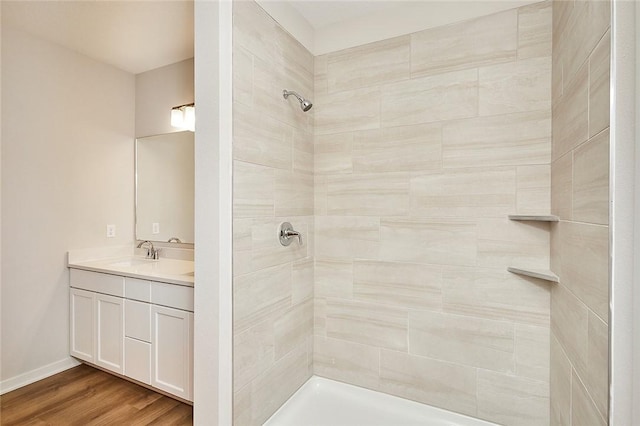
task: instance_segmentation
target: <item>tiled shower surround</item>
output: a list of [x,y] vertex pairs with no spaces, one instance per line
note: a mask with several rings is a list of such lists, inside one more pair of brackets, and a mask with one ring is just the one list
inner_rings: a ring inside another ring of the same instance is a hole
[[[561,318],[559,332],[550,325],[551,284],[507,273],[507,265],[545,269],[553,262],[549,225],[507,220],[509,214],[549,214],[553,202],[551,162],[573,157],[574,183],[559,187],[583,194],[582,213],[593,215],[593,187],[586,164],[602,151],[568,141],[575,133],[570,115],[560,130],[564,152],[556,152],[556,135],[552,147],[552,82],[552,25],[552,3],[545,2],[320,56],[313,57],[254,2],[234,2],[234,416],[236,425],[261,425],[312,373],[496,422],[511,425],[544,425],[550,423],[550,358],[570,366],[569,376],[587,372],[566,346],[560,361],[558,339],[574,339],[567,327],[575,317]],[[591,307],[591,286],[579,292],[580,271],[563,265],[562,280],[574,280],[557,287],[560,302],[576,298]],[[305,245],[280,246],[276,236],[277,225],[287,220],[304,235]],[[295,90],[314,101],[312,110],[304,114],[295,99],[283,100],[282,89]],[[601,332],[599,310],[589,311],[577,333]],[[591,236],[579,233],[556,250],[579,256],[580,240]],[[593,37],[568,10],[563,27],[573,22],[572,37]],[[588,415],[587,399],[574,403],[574,424]],[[555,99],[553,111],[572,111],[577,101]],[[578,77],[585,73],[577,53],[567,63]],[[606,392],[600,382],[578,389],[572,394]],[[575,229],[563,219],[558,226],[568,234]],[[550,329],[554,329],[555,349],[550,351]],[[580,356],[592,353],[586,346],[579,346]],[[569,379],[568,388],[587,382],[581,382]],[[575,160],[583,158],[581,170]]]

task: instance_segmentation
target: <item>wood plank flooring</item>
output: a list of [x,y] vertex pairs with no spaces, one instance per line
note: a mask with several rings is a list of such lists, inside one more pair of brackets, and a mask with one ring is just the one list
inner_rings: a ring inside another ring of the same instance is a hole
[[192,425],[192,407],[186,404],[99,370],[83,364],[66,371],[0,396],[0,424],[4,426],[17,425],[83,425]]

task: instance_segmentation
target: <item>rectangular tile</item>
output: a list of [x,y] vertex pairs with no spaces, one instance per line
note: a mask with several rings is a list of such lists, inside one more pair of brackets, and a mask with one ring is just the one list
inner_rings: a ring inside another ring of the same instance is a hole
[[473,69],[425,77],[382,86],[381,91],[381,127],[389,127],[427,123],[471,117],[477,116],[478,77],[477,70]]
[[559,426],[570,425],[571,397],[571,381],[572,367],[570,362],[553,333],[551,333],[550,372],[550,424],[554,426]]
[[274,321],[274,351],[275,359],[278,360],[295,348],[304,346],[306,342],[313,334],[313,303],[309,299],[307,302],[291,307]]
[[317,216],[327,216],[327,176],[315,174],[314,177],[314,214]]
[[315,218],[316,234],[316,242],[315,249],[317,257],[333,257],[349,259],[357,258],[372,259],[378,258],[380,235],[380,219],[375,217],[355,217],[322,216]]
[[258,55],[266,59],[276,54],[274,45],[272,42],[276,36],[276,29],[277,23],[269,17],[263,9],[254,2],[239,2],[233,5],[233,38],[234,44],[241,46],[251,53]]
[[525,58],[551,56],[552,50],[552,1],[545,1],[518,8],[518,60],[525,59]]
[[291,268],[289,264],[285,264],[257,272],[235,277],[234,278],[234,330],[239,333],[265,320],[275,313],[284,311],[291,304]]
[[411,179],[410,189],[411,199],[411,215],[419,217],[467,217],[471,218],[480,217],[503,217],[516,209],[516,175],[515,168],[495,168],[493,169],[447,169],[443,171],[419,175]]
[[551,169],[549,165],[535,165],[531,166],[518,166],[516,169],[517,181],[516,192],[516,210],[518,214],[547,214],[550,212],[551,182]]
[[607,323],[590,311],[588,323],[587,366],[586,371],[580,371],[579,373],[584,384],[596,407],[604,419],[608,418],[609,390],[609,329]]
[[293,133],[293,171],[298,172],[313,174],[314,170],[314,160],[313,156],[314,150],[314,138],[312,134],[298,129],[295,129]]
[[610,63],[611,43],[610,30],[605,35],[600,41],[592,53],[589,60],[589,136],[592,137],[609,126],[610,118]]
[[292,304],[298,304],[312,299],[314,292],[314,260],[312,257],[308,257],[302,260],[292,263]]
[[342,259],[316,258],[315,263],[315,295],[318,297],[327,297],[349,299],[353,299],[353,261],[349,259],[345,260]]
[[450,268],[445,268],[443,278],[443,296],[444,312],[481,317],[491,319],[506,320],[530,325],[549,326],[549,306],[550,300],[549,285],[532,278],[521,277],[500,269]]
[[435,312],[417,311],[409,311],[409,353],[469,366],[503,372],[515,372],[514,353],[514,328],[512,323]]
[[551,213],[560,217],[561,220],[572,220],[573,167],[573,156],[572,152],[567,152],[566,154],[554,160],[551,166]]
[[537,426],[549,423],[549,388],[547,383],[485,370],[478,370],[478,417],[502,424],[512,424]]
[[591,309],[602,318],[608,318],[609,294],[609,228],[605,226],[594,225],[572,222],[564,222],[560,224],[561,283],[567,287]]
[[353,295],[356,300],[415,309],[431,309],[440,310],[442,305],[442,271],[440,266],[360,260],[355,260],[353,267]]
[[314,182],[312,174],[302,173],[280,170],[276,170],[274,174],[275,182],[275,195],[274,199],[275,203],[275,215],[284,217],[297,216],[308,216],[313,215],[314,209],[314,201],[313,186]]
[[411,45],[411,69],[412,77],[419,75],[440,73],[458,69],[473,68],[487,64],[498,63],[512,60],[516,58],[518,40],[517,15],[517,9],[445,26],[429,29],[412,34]]
[[549,110],[551,106],[551,57],[546,57],[539,58],[525,59],[513,62],[485,67],[479,69],[479,115],[483,116],[542,110]]
[[571,412],[572,424],[580,425],[601,426],[605,426],[609,423],[604,419],[602,415],[598,410],[578,375],[574,371],[572,377],[571,408]]
[[234,426],[252,426],[252,421],[251,416],[252,412],[251,389],[251,384],[246,384],[242,389],[234,389],[233,400],[233,422]]
[[273,365],[275,361],[274,352],[274,341],[273,322],[270,318],[242,332],[234,334],[234,350],[233,354],[234,378],[234,389],[238,390],[256,378],[261,372],[266,370]]
[[382,219],[380,225],[380,260],[391,261],[451,265],[475,265],[477,252],[476,241],[476,223],[437,220],[429,221],[423,220],[393,219]]
[[368,345],[404,351],[407,351],[407,310],[369,303],[349,301],[327,298],[326,327],[327,337],[335,338]]
[[528,222],[512,221],[506,218],[494,219],[484,218],[478,220],[478,244],[477,265],[484,267],[500,267],[505,268],[509,266],[527,267],[537,269],[548,269],[550,259],[549,247],[550,241],[549,237],[548,224],[537,222]]
[[332,215],[365,216],[399,216],[406,215],[409,210],[409,173],[375,173],[355,174],[328,176],[327,181],[327,214]]
[[476,390],[477,386],[476,369],[469,367],[382,349],[381,353],[380,366],[380,390],[394,395],[432,405],[476,417]]
[[316,135],[330,134],[361,130],[380,128],[380,87],[375,87],[339,92],[326,95],[316,94],[316,107],[314,107],[315,131]]
[[443,128],[443,164],[445,168],[458,167],[479,167],[534,164],[544,164],[549,163],[551,132],[551,117],[548,111],[536,111],[498,116],[475,118],[445,124]]
[[565,80],[565,89],[562,96],[553,107],[553,135],[552,158],[555,160],[588,139],[588,68],[585,64],[572,79],[569,85]]
[[233,50],[233,101],[248,105],[252,105],[253,101],[253,55],[249,52],[238,45],[234,45]]
[[572,189],[573,211],[572,218],[576,221],[608,225],[609,219],[609,131],[606,130],[579,147],[574,151],[573,164],[573,185]]
[[314,339],[314,351],[313,356],[314,374],[324,377],[371,389],[378,389],[379,380],[380,348],[316,335]]
[[352,154],[353,170],[357,172],[379,172],[422,171],[442,168],[442,145],[441,140],[442,132],[440,123],[422,125],[404,126],[359,132],[355,133]]
[[254,220],[245,218],[241,219],[234,218],[233,223],[233,269],[234,275],[241,275],[252,271],[251,266],[252,243],[251,228]]
[[234,161],[233,168],[233,210],[234,218],[249,217],[261,217],[274,215],[274,196],[275,192],[274,183],[274,169],[267,167],[252,164],[240,161]]
[[549,377],[550,331],[548,327],[531,326],[522,324],[515,324],[515,353],[516,375],[545,382],[549,382]]
[[354,133],[340,133],[329,135],[316,135],[314,142],[314,170],[316,174],[324,174],[351,173],[353,170],[352,155],[352,148],[354,137]]
[[326,95],[328,92],[327,67],[328,65],[328,54],[323,55],[319,55],[314,57],[314,93],[317,97],[317,95]]
[[329,92],[353,89],[401,80],[409,78],[410,70],[410,36],[401,36],[356,47],[339,51],[328,55],[328,62],[327,71]]
[[567,289],[561,283],[552,287],[551,320],[551,330],[562,346],[573,366],[584,369],[587,364],[588,324],[588,310],[586,306]]

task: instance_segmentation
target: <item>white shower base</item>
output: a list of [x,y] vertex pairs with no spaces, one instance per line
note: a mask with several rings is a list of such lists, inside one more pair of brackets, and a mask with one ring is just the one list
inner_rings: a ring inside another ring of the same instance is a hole
[[496,426],[495,424],[412,401],[378,392],[319,377],[313,376],[262,426],[415,426]]

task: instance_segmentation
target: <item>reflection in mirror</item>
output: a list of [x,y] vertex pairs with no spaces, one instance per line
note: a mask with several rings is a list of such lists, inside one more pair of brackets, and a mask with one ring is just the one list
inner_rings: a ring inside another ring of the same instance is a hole
[[140,138],[136,139],[136,240],[190,243],[194,243],[194,132],[184,131]]

